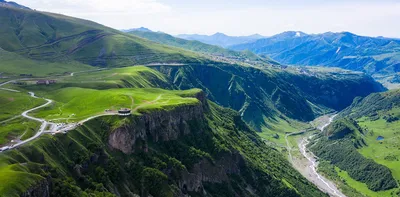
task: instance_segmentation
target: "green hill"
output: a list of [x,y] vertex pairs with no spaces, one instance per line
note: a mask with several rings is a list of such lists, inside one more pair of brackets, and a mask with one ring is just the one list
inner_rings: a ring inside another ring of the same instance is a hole
[[[20,55],[30,60],[49,63],[60,62],[64,63],[75,62],[94,66],[111,67],[130,66],[128,65],[155,63],[199,63],[205,60],[198,55],[191,52],[165,46],[128,34],[112,29],[90,21],[70,17],[51,13],[5,7],[0,7],[0,46],[3,50]],[[12,59],[1,64],[10,67],[16,63]]]
[[[225,109],[203,100],[195,105],[189,106],[183,105],[169,111],[153,109],[142,114],[124,118],[115,116],[103,117],[92,120],[65,135],[44,136],[18,149],[0,154],[0,178],[1,182],[0,193],[5,196],[17,196],[33,190],[38,195],[45,193],[49,187],[52,196],[64,195],[71,196],[113,196],[112,193],[127,196],[134,194],[145,196],[179,196],[183,195],[202,196],[206,193],[215,196],[308,196],[326,196],[294,170],[281,153],[264,144],[258,136],[242,122],[238,113],[229,109]],[[189,92],[184,95],[190,96]],[[135,135],[140,133],[140,137]]]
[[[398,131],[400,128],[399,119],[400,121],[400,93],[398,89],[386,92],[380,93],[374,93],[363,98],[356,98],[351,105],[339,113],[337,120],[325,129],[324,133],[326,137],[319,138],[311,148],[314,153],[322,159],[330,161],[331,164],[343,170],[343,172],[337,171],[342,179],[349,183],[352,183],[348,185],[364,195],[371,196],[396,196],[400,191],[398,187],[398,180],[400,180],[400,171],[398,170],[400,153],[399,148]],[[348,176],[343,173],[344,171]]]
[[[359,73],[320,69],[276,68],[271,67],[259,68],[214,62],[197,53],[160,44],[128,34],[88,21],[55,14],[4,7],[0,7],[0,44],[1,76],[11,77],[21,83],[11,83],[1,87],[15,89],[22,92],[8,92],[0,97],[2,102],[1,121],[1,143],[16,143],[10,140],[23,140],[32,135],[40,123],[33,123],[19,118],[8,120],[23,111],[39,104],[44,100],[28,97],[27,92],[35,92],[39,97],[51,98],[54,102],[43,108],[33,111],[30,115],[58,123],[76,123],[77,127],[66,133],[46,134],[17,148],[0,153],[0,196],[177,196],[327,196],[297,172],[277,148],[265,144],[266,140],[281,143],[284,133],[309,126],[305,123],[322,114],[344,109],[357,97],[385,90],[370,77]],[[371,176],[377,173],[387,178],[379,186],[380,177],[366,179],[372,189],[386,189],[394,187],[385,167],[368,163],[370,167],[378,167]],[[55,84],[39,85],[35,79],[28,79],[31,75],[56,80]],[[133,112],[126,117],[115,115],[119,108],[130,108]],[[78,121],[89,118],[94,118],[82,124]],[[151,64],[147,68],[137,64]],[[94,66],[100,67],[104,70],[95,70]],[[278,132],[280,139],[274,138]]]
[[265,69],[225,65],[213,65],[203,66],[200,65],[196,66],[165,66],[153,67],[164,73],[169,77],[171,82],[181,89],[198,88],[202,89],[208,94],[208,98],[223,106],[232,108],[240,112],[243,118],[251,127],[260,132],[265,131],[269,133],[266,137],[273,141],[272,134],[289,132],[297,130],[302,125],[298,122],[310,121],[322,114],[332,111],[339,111],[351,104],[353,99],[357,96],[366,96],[372,92],[383,91],[382,86],[372,80],[371,78],[359,73],[357,74],[352,73],[346,74],[339,72],[310,71],[311,75],[299,74],[295,70]]

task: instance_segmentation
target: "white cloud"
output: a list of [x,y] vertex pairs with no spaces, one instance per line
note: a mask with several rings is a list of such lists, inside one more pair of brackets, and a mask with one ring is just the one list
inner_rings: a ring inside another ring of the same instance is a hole
[[[263,1],[249,3],[245,2],[245,6],[233,6],[226,0],[219,1],[219,6],[215,5],[209,0],[202,1],[202,7],[190,0],[181,1],[171,0],[85,0],[14,0],[24,5],[41,10],[64,14],[95,21],[114,28],[123,29],[143,26],[154,30],[158,30],[173,34],[186,33],[193,33],[212,34],[216,32],[222,32],[232,35],[246,35],[256,33],[271,35],[285,31],[291,30],[309,33],[320,33],[330,31],[338,32],[343,31],[350,31],[362,35],[400,37],[400,28],[398,20],[400,16],[400,3],[393,1],[349,1],[332,1],[321,3],[312,3],[304,4],[295,0],[290,4],[288,0],[281,4],[268,4]],[[163,3],[167,1],[171,2],[169,4]]]
[[140,13],[145,14],[155,13],[166,12],[170,11],[170,7],[159,2],[155,0],[18,0],[18,4],[19,3],[38,10],[55,12],[62,13],[91,14],[103,14],[122,13],[129,14],[133,13],[136,14]]

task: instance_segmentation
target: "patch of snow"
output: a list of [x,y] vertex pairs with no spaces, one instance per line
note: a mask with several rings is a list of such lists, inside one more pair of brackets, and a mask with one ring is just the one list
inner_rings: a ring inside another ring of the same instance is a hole
[[336,54],[340,52],[341,48],[342,47],[338,47],[337,52],[336,50]]
[[300,37],[301,36],[300,32],[296,32],[295,38],[296,37]]

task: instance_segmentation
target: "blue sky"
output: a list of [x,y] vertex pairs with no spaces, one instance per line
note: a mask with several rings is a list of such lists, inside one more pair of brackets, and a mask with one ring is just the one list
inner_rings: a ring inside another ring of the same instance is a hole
[[144,26],[156,31],[161,31],[172,34],[190,33],[209,34],[221,32],[231,35],[247,35],[257,33],[267,36],[290,30],[301,31],[308,33],[320,33],[330,31],[335,32],[348,31],[358,34],[372,36],[400,37],[400,1],[396,0],[337,0],[333,1],[323,0],[215,0],[201,0],[196,1],[188,0],[98,0],[14,0],[19,3],[40,10],[54,12],[92,20],[117,29],[125,29]]

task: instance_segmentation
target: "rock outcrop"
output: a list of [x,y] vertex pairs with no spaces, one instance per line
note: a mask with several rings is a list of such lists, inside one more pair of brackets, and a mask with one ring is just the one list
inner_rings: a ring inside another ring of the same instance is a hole
[[[163,141],[178,140],[179,137],[186,135],[192,132],[203,132],[206,121],[203,113],[209,109],[205,93],[201,92],[194,96],[201,102],[197,105],[189,105],[177,107],[171,110],[159,111],[155,111],[138,116],[132,116],[131,123],[127,124],[112,131],[108,140],[109,145],[113,148],[121,151],[126,154],[131,154],[137,151],[142,151],[147,152],[147,145],[149,141],[156,142]],[[237,152],[232,153],[226,153],[216,160],[211,160],[208,158],[203,158],[198,162],[189,170],[185,169],[180,172],[178,184],[181,192],[180,196],[185,196],[186,192],[205,192],[203,182],[218,183],[229,182],[229,174],[240,174],[240,166],[244,165],[244,158]],[[171,177],[172,168],[171,171],[167,170],[163,172]]]
[[109,137],[108,142],[111,147],[127,154],[133,153],[136,150],[141,150],[147,152],[147,144],[149,140],[154,142],[176,140],[180,136],[193,132],[190,125],[196,125],[196,132],[201,132],[204,120],[204,111],[207,110],[207,101],[205,95],[201,92],[194,96],[199,99],[200,103],[196,105],[186,105],[178,106],[170,110],[153,111],[139,116],[133,116],[130,124],[126,124],[112,131]]
[[43,180],[39,182],[35,185],[27,190],[26,192],[21,195],[21,197],[49,197],[50,195],[50,184],[48,180],[46,179]]
[[229,182],[229,174],[240,174],[240,166],[244,165],[244,160],[242,156],[238,153],[233,153],[231,154],[227,154],[223,156],[215,162],[211,162],[205,158],[201,160],[201,161],[194,165],[193,169],[189,172],[190,171],[183,171],[181,175],[181,180],[179,184],[181,191],[189,191],[202,192],[204,188],[203,186],[203,182],[218,183]]

